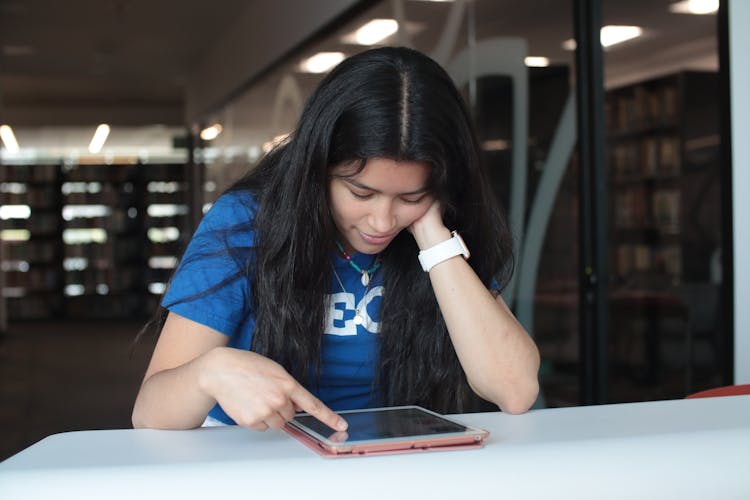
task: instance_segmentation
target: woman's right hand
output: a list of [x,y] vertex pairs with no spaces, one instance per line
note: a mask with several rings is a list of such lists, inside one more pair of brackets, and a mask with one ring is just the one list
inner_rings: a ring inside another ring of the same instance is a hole
[[330,409],[308,391],[298,382],[279,364],[268,358],[253,352],[226,347],[218,347],[206,353],[201,361],[203,367],[200,371],[199,386],[239,425],[263,432],[269,428],[280,429],[299,411],[308,413],[335,430],[344,431],[347,427],[346,421]]
[[199,427],[212,407],[218,402],[227,414],[239,424],[257,430],[278,429],[294,416],[295,411],[305,411],[336,430],[346,430],[346,422],[300,385],[282,366],[268,358],[252,352],[226,347],[229,337],[215,330],[174,313],[170,312],[163,327],[133,409],[133,426],[168,429],[185,429]]

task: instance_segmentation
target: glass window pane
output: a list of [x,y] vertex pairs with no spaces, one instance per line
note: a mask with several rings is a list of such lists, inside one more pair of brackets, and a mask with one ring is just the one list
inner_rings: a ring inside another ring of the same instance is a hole
[[405,0],[378,2],[360,12],[327,35],[311,42],[254,83],[248,90],[206,122],[220,122],[224,130],[200,155],[207,165],[207,179],[215,189],[205,195],[209,203],[246,168],[255,164],[273,140],[281,140],[294,126],[305,99],[326,73],[311,73],[302,62],[320,52],[349,55],[370,48],[355,41],[357,30],[375,19],[393,19],[400,27],[377,44],[411,46],[432,56],[447,69],[463,93],[473,115],[492,187],[510,219],[517,245],[514,277],[503,292],[506,300],[539,344],[543,356],[541,405],[571,405],[579,403],[578,355],[578,180],[574,154],[576,141],[575,112],[571,97],[574,87],[574,52],[564,49],[564,42],[573,38],[571,1],[479,0],[468,2],[440,2]]
[[675,12],[674,2],[623,2],[608,0],[603,2],[604,24],[637,24],[642,34],[604,50],[610,198],[610,246],[612,282],[610,299],[611,327],[609,334],[609,397],[611,402],[677,398],[703,388],[720,385],[720,344],[726,340],[720,330],[718,314],[722,245],[721,210],[718,62],[715,12],[703,15]]

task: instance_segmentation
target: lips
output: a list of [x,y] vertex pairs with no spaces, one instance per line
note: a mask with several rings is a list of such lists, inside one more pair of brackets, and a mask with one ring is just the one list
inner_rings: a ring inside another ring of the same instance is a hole
[[367,243],[373,245],[383,245],[388,243],[394,238],[397,233],[393,233],[385,235],[373,235],[358,231],[363,240]]

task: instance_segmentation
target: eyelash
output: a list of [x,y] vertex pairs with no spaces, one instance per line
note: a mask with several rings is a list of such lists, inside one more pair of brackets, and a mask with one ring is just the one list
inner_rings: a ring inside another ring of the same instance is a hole
[[402,198],[403,201],[408,204],[412,204],[415,205],[421,203],[424,198],[424,196],[422,196],[415,200],[404,199]]
[[[350,190],[350,192],[354,198],[362,200],[368,199],[372,197],[372,193],[362,194]],[[425,196],[422,196],[417,199],[413,200],[402,198],[401,199],[404,203],[412,205],[416,205],[422,202]]]
[[358,199],[367,199],[371,197],[372,195],[371,193],[365,194],[360,194],[353,191],[350,191],[353,196]]

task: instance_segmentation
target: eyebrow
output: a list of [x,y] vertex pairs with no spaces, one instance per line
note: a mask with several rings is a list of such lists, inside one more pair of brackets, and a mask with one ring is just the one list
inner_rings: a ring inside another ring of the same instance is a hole
[[[358,188],[371,191],[377,193],[381,193],[381,191],[361,183],[353,179],[341,178],[346,182]],[[409,192],[398,193],[400,196],[404,196],[422,194],[428,192],[429,188],[426,186],[419,189]]]

